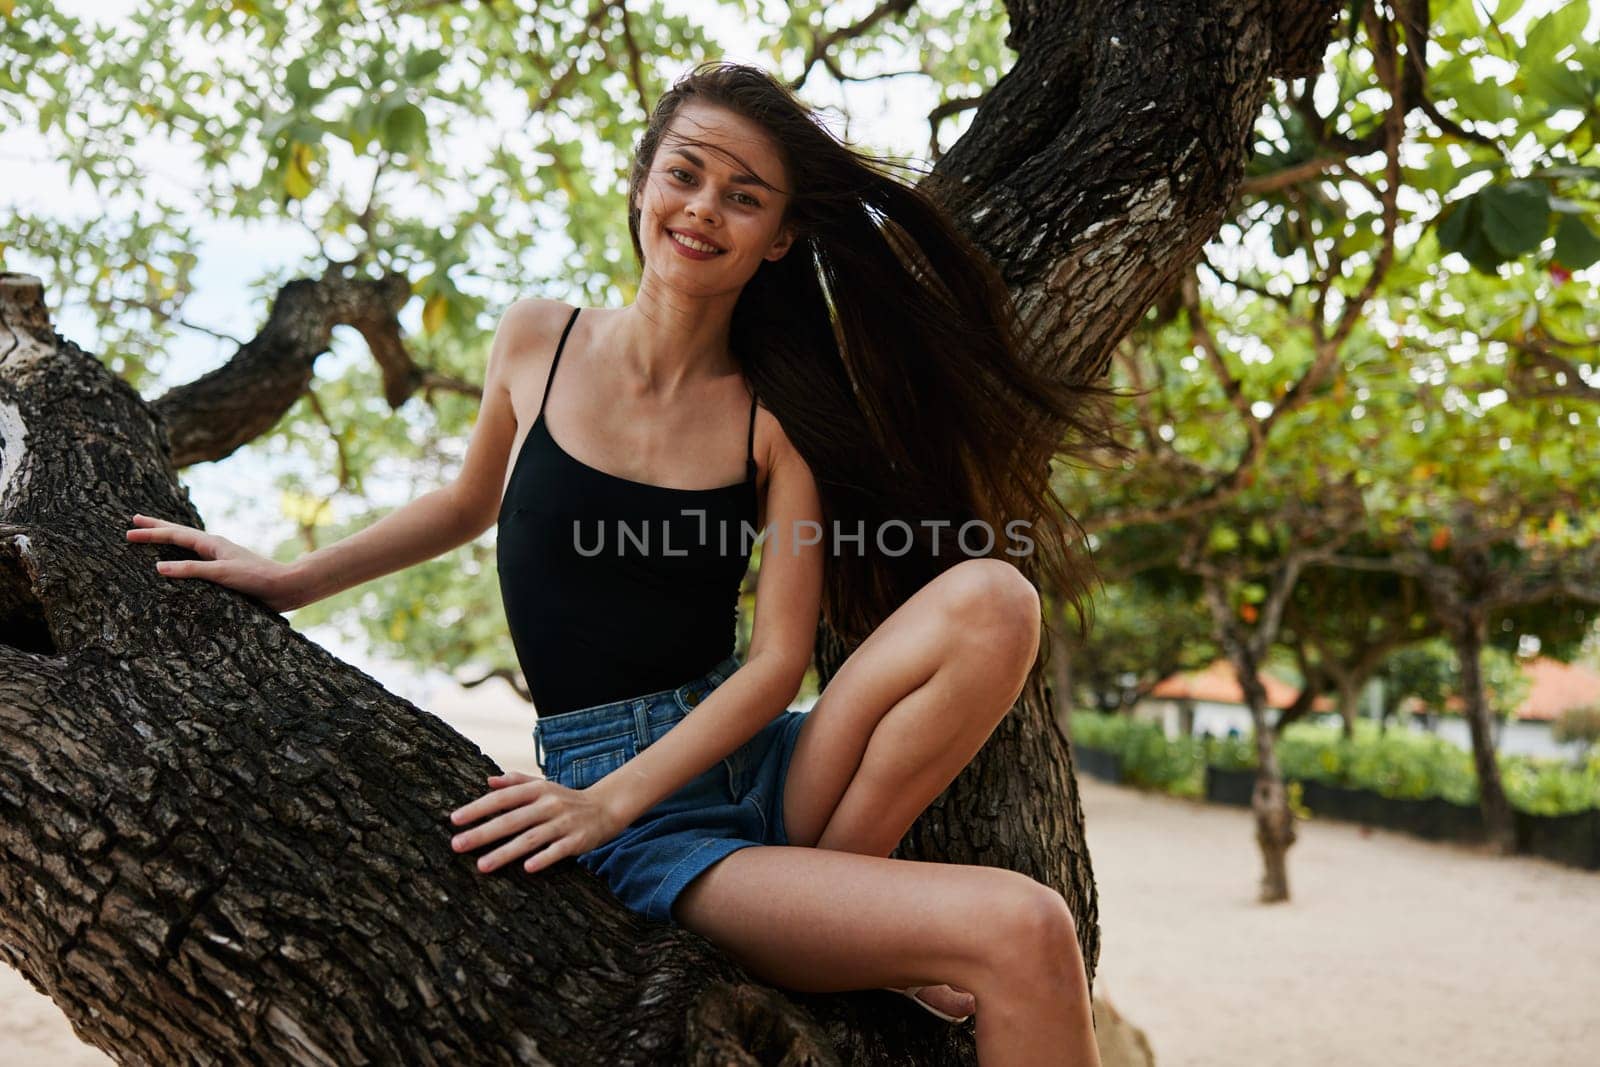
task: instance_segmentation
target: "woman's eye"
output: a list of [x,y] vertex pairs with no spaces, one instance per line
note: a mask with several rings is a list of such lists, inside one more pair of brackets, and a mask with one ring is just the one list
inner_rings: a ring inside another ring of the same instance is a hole
[[[671,176],[687,183],[692,180],[693,175],[682,168],[672,167],[667,171]],[[747,194],[738,193],[739,202],[750,207],[760,207],[760,202]]]

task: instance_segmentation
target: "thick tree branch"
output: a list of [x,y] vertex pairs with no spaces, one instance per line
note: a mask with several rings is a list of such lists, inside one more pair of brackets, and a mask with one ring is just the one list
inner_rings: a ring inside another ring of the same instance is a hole
[[412,294],[406,277],[393,273],[380,280],[351,276],[332,268],[319,279],[290,281],[278,292],[266,324],[227,363],[151,402],[165,428],[174,465],[180,468],[200,461],[221,459],[270,430],[309,388],[315,359],[328,349],[335,325],[352,325],[360,331],[383,372],[386,400],[396,408],[418,387],[420,374],[405,349],[396,315]]

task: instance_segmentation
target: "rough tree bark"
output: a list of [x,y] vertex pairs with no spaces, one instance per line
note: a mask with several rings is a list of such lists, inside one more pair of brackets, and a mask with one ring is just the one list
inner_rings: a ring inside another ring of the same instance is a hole
[[[389,279],[362,281],[335,272],[284,288],[266,327],[229,365],[151,405],[48,325],[37,285],[11,277],[0,283],[0,898],[0,953],[62,1007],[80,1036],[124,1062],[505,1063],[972,1063],[971,1032],[939,1023],[889,994],[794,995],[764,987],[694,934],[638,919],[574,863],[532,877],[483,877],[449,849],[444,814],[477,793],[492,764],[456,733],[306,640],[260,604],[212,584],[161,582],[150,564],[177,551],[129,546],[121,535],[133,511],[203,525],[174,476],[177,465],[227,454],[271,425],[306,382],[332,322],[357,324],[383,365],[391,403],[418,386],[392,314],[398,297]],[[930,178],[1055,341],[1058,374],[1098,377],[1116,340],[1212,235],[1241,176],[1253,121],[1272,77],[1315,70],[1337,6],[1327,0],[1091,4],[1014,0],[1010,43],[1021,55]],[[1014,714],[901,843],[899,856],[1010,867],[1060,889],[1076,913],[1092,980],[1099,945],[1094,892],[1071,764],[1037,670]],[[849,651],[820,633],[817,664],[826,679]]]

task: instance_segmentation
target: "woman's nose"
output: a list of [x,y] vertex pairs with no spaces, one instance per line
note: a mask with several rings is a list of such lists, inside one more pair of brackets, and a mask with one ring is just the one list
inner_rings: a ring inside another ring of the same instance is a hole
[[716,219],[714,197],[703,193],[697,193],[691,200],[688,206],[688,212],[701,221]]

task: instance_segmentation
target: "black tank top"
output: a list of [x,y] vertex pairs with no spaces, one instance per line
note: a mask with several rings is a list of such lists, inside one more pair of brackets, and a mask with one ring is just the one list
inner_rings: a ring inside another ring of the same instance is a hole
[[537,416],[518,452],[499,512],[496,551],[499,583],[513,645],[539,715],[545,717],[675,687],[705,672],[735,651],[738,594],[757,532],[757,468],[752,454],[755,402],[752,398],[745,481],[708,489],[677,489],[633,481],[592,468],[568,454],[549,433],[545,415],[560,355],[580,309],[574,309],[559,340]]

